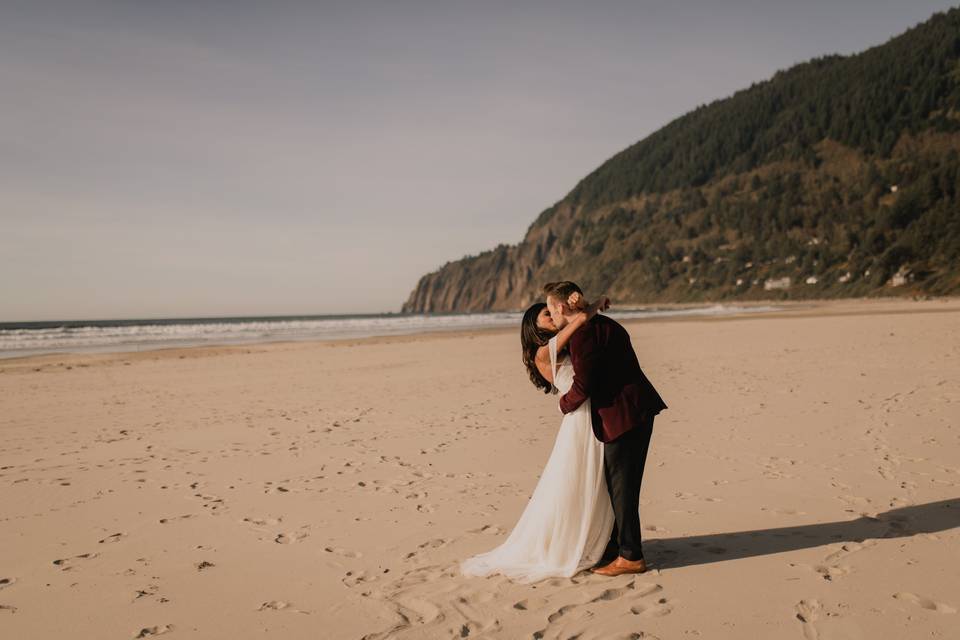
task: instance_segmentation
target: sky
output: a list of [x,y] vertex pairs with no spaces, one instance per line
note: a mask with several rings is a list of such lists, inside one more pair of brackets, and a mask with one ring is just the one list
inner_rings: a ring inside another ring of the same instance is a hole
[[701,104],[725,97],[798,62],[829,53],[849,54],[875,46],[951,6],[951,2],[886,0],[553,2],[446,1],[312,2],[182,1],[3,0],[0,9],[0,321],[396,312],[422,275],[465,255],[520,241],[530,223],[604,160]]

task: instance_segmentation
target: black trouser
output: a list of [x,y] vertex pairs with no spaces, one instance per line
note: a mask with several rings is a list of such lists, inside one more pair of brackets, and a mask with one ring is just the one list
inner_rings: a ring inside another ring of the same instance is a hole
[[643,473],[652,433],[653,416],[613,441],[604,444],[604,470],[607,486],[615,516],[615,522],[609,543],[604,554],[604,559],[612,559],[619,555],[629,560],[643,560],[641,545],[641,532],[639,514],[639,500]]

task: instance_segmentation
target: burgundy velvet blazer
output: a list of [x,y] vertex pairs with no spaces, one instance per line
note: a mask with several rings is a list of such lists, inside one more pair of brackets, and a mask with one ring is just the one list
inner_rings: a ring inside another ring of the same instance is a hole
[[564,414],[575,411],[588,397],[591,401],[592,423],[595,436],[602,442],[610,442],[634,428],[650,423],[648,419],[667,407],[641,369],[627,332],[619,323],[605,316],[597,315],[573,334],[568,344],[569,355],[574,369],[574,379],[571,389],[560,398],[560,409]]

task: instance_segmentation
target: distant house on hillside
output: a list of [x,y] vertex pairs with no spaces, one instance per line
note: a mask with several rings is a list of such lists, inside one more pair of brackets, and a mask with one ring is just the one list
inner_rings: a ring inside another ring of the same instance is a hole
[[783,277],[781,278],[770,278],[765,280],[764,285],[764,290],[768,291],[773,290],[785,290],[790,288],[793,280],[789,277]]
[[896,287],[905,285],[911,280],[911,270],[904,265],[902,265],[889,281],[890,286]]

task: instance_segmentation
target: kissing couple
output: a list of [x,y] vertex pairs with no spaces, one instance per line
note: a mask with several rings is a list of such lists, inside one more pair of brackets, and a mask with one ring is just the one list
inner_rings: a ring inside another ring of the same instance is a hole
[[576,283],[565,281],[546,284],[543,289],[545,302],[535,303],[524,312],[521,328],[522,358],[533,384],[547,393],[558,392],[562,419],[552,451],[530,499],[512,532],[500,546],[461,562],[461,573],[470,576],[504,575],[519,582],[533,582],[552,577],[570,577],[585,569],[607,577],[648,570],[642,553],[638,498],[655,416],[667,406],[642,371],[626,330],[615,321],[598,313],[610,306],[607,297],[588,305]]

